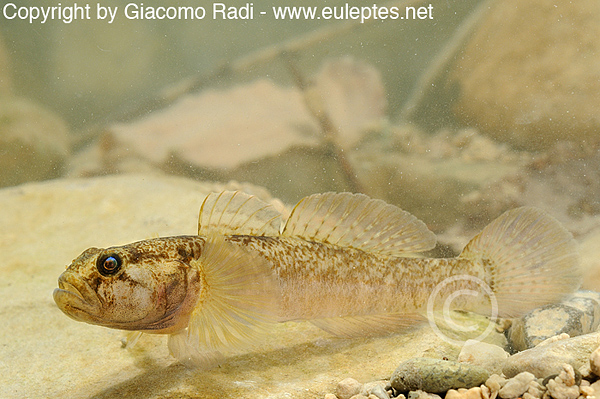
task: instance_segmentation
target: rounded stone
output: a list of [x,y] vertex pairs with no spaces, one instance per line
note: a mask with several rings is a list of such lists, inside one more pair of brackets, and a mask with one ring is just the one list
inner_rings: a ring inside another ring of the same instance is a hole
[[499,346],[475,340],[467,340],[463,346],[458,357],[458,361],[467,363],[479,366],[487,370],[491,373],[495,373],[500,374],[505,363],[509,355],[504,349]]
[[597,348],[591,353],[590,358],[590,366],[591,370],[596,376],[600,376],[600,346]]
[[0,159],[0,187],[15,185],[28,181],[48,179],[59,175],[69,152],[69,140],[67,126],[58,116],[38,105],[27,100],[10,96],[0,98],[0,153],[4,154]]
[[401,363],[393,374],[391,380],[391,386],[396,390],[402,392],[421,390],[433,393],[441,393],[446,392],[450,389],[469,388],[482,384],[489,376],[488,371],[480,367],[471,364],[427,358],[414,358]]
[[527,372],[522,372],[517,375],[506,382],[506,383],[499,391],[499,396],[504,399],[508,399],[521,397],[524,393],[528,391],[530,383],[535,380],[535,376],[531,373]]
[[354,396],[359,394],[362,388],[362,384],[356,380],[352,378],[346,378],[338,383],[336,390],[336,396],[340,399],[348,399]]
[[571,364],[575,370],[588,365],[591,353],[600,345],[600,333],[598,332],[561,340],[545,345],[535,347],[515,354],[509,357],[502,372],[508,377],[512,377],[523,371],[527,371],[539,378],[544,378],[551,375],[560,373],[563,369],[563,364]]
[[453,110],[459,119],[480,128],[494,138],[523,148],[536,149],[550,146],[558,140],[597,141],[600,122],[597,111],[600,104],[600,83],[598,68],[600,44],[597,39],[600,34],[600,3],[594,0],[559,0],[552,2],[541,0],[522,1],[518,0],[507,0],[495,3],[478,25],[478,29],[467,43],[451,73],[451,80],[458,85],[460,94]]
[[519,319],[514,321],[508,335],[509,341],[515,350],[520,351],[532,348],[548,338],[565,333],[572,337],[590,332],[589,327],[589,316],[583,311],[567,304],[562,303],[560,304],[551,304],[533,310]]

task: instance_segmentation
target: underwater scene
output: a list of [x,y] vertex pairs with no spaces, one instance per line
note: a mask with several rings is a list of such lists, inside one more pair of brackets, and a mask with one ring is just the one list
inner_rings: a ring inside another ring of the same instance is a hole
[[81,0],[2,0],[0,10],[0,398],[117,398],[522,399],[594,399],[600,394],[600,6],[596,1],[486,0],[315,1]]

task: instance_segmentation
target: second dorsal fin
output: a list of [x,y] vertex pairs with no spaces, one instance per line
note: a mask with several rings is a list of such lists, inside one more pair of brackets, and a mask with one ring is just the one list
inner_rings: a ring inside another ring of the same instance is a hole
[[207,236],[215,233],[226,235],[257,235],[278,236],[282,222],[281,214],[271,205],[251,195],[238,191],[224,191],[220,193],[212,193],[207,196],[200,209],[198,225],[198,235]]
[[435,246],[436,240],[435,235],[427,228],[425,224],[409,213],[402,210],[381,200],[372,199],[363,194],[341,193],[331,193],[316,194],[303,198],[294,208],[283,230],[282,235],[302,238],[313,241],[324,242],[344,247],[350,247],[380,254],[398,256],[413,252],[419,252],[431,249]]

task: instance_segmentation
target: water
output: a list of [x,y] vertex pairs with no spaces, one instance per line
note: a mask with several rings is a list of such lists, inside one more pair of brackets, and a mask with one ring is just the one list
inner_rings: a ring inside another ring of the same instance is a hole
[[[62,1],[53,21],[28,20],[37,7],[58,7],[58,1],[2,3],[0,22],[0,187],[0,250],[1,254],[0,310],[8,324],[0,328],[2,397],[283,397],[321,397],[346,375],[365,381],[388,376],[400,361],[412,355],[456,356],[457,347],[438,347],[431,330],[381,339],[346,341],[332,338],[306,323],[280,325],[265,346],[237,355],[216,370],[194,372],[171,363],[163,337],[144,337],[132,352],[120,348],[121,333],[75,322],[61,315],[50,296],[62,269],[86,247],[116,245],[157,235],[194,234],[199,201],[210,191],[227,186],[277,198],[290,205],[311,192],[361,191],[409,210],[440,236],[435,255],[455,255],[474,232],[505,210],[520,205],[540,206],[563,222],[583,245],[584,265],[590,270],[586,288],[597,289],[600,184],[595,86],[594,29],[586,25],[594,5],[559,3],[554,9],[533,1],[518,8],[491,8],[492,2],[431,1],[432,19],[425,12],[430,3],[376,3],[380,7],[423,7],[424,20],[402,20],[276,20],[273,6],[332,6],[331,16],[347,12],[346,2],[308,3],[226,2],[227,20],[208,3],[192,4],[207,11],[187,20],[149,20],[149,8],[191,6],[174,0],[145,1],[146,15],[138,19],[142,2],[76,2],[90,11],[67,23],[70,3]],[[98,18],[98,7],[118,7],[113,22]],[[373,8],[373,2],[359,1],[348,6]],[[549,32],[538,44],[523,40]],[[532,21],[523,29],[518,22],[524,14]]]

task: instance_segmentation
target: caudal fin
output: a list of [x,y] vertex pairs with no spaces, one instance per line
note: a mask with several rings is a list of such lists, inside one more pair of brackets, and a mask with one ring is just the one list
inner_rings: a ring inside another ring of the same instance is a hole
[[515,317],[542,305],[557,302],[578,288],[581,278],[581,273],[577,245],[572,235],[554,218],[536,208],[522,207],[506,212],[491,223],[467,244],[460,256],[482,264],[486,272],[486,279],[496,297],[500,317]]

